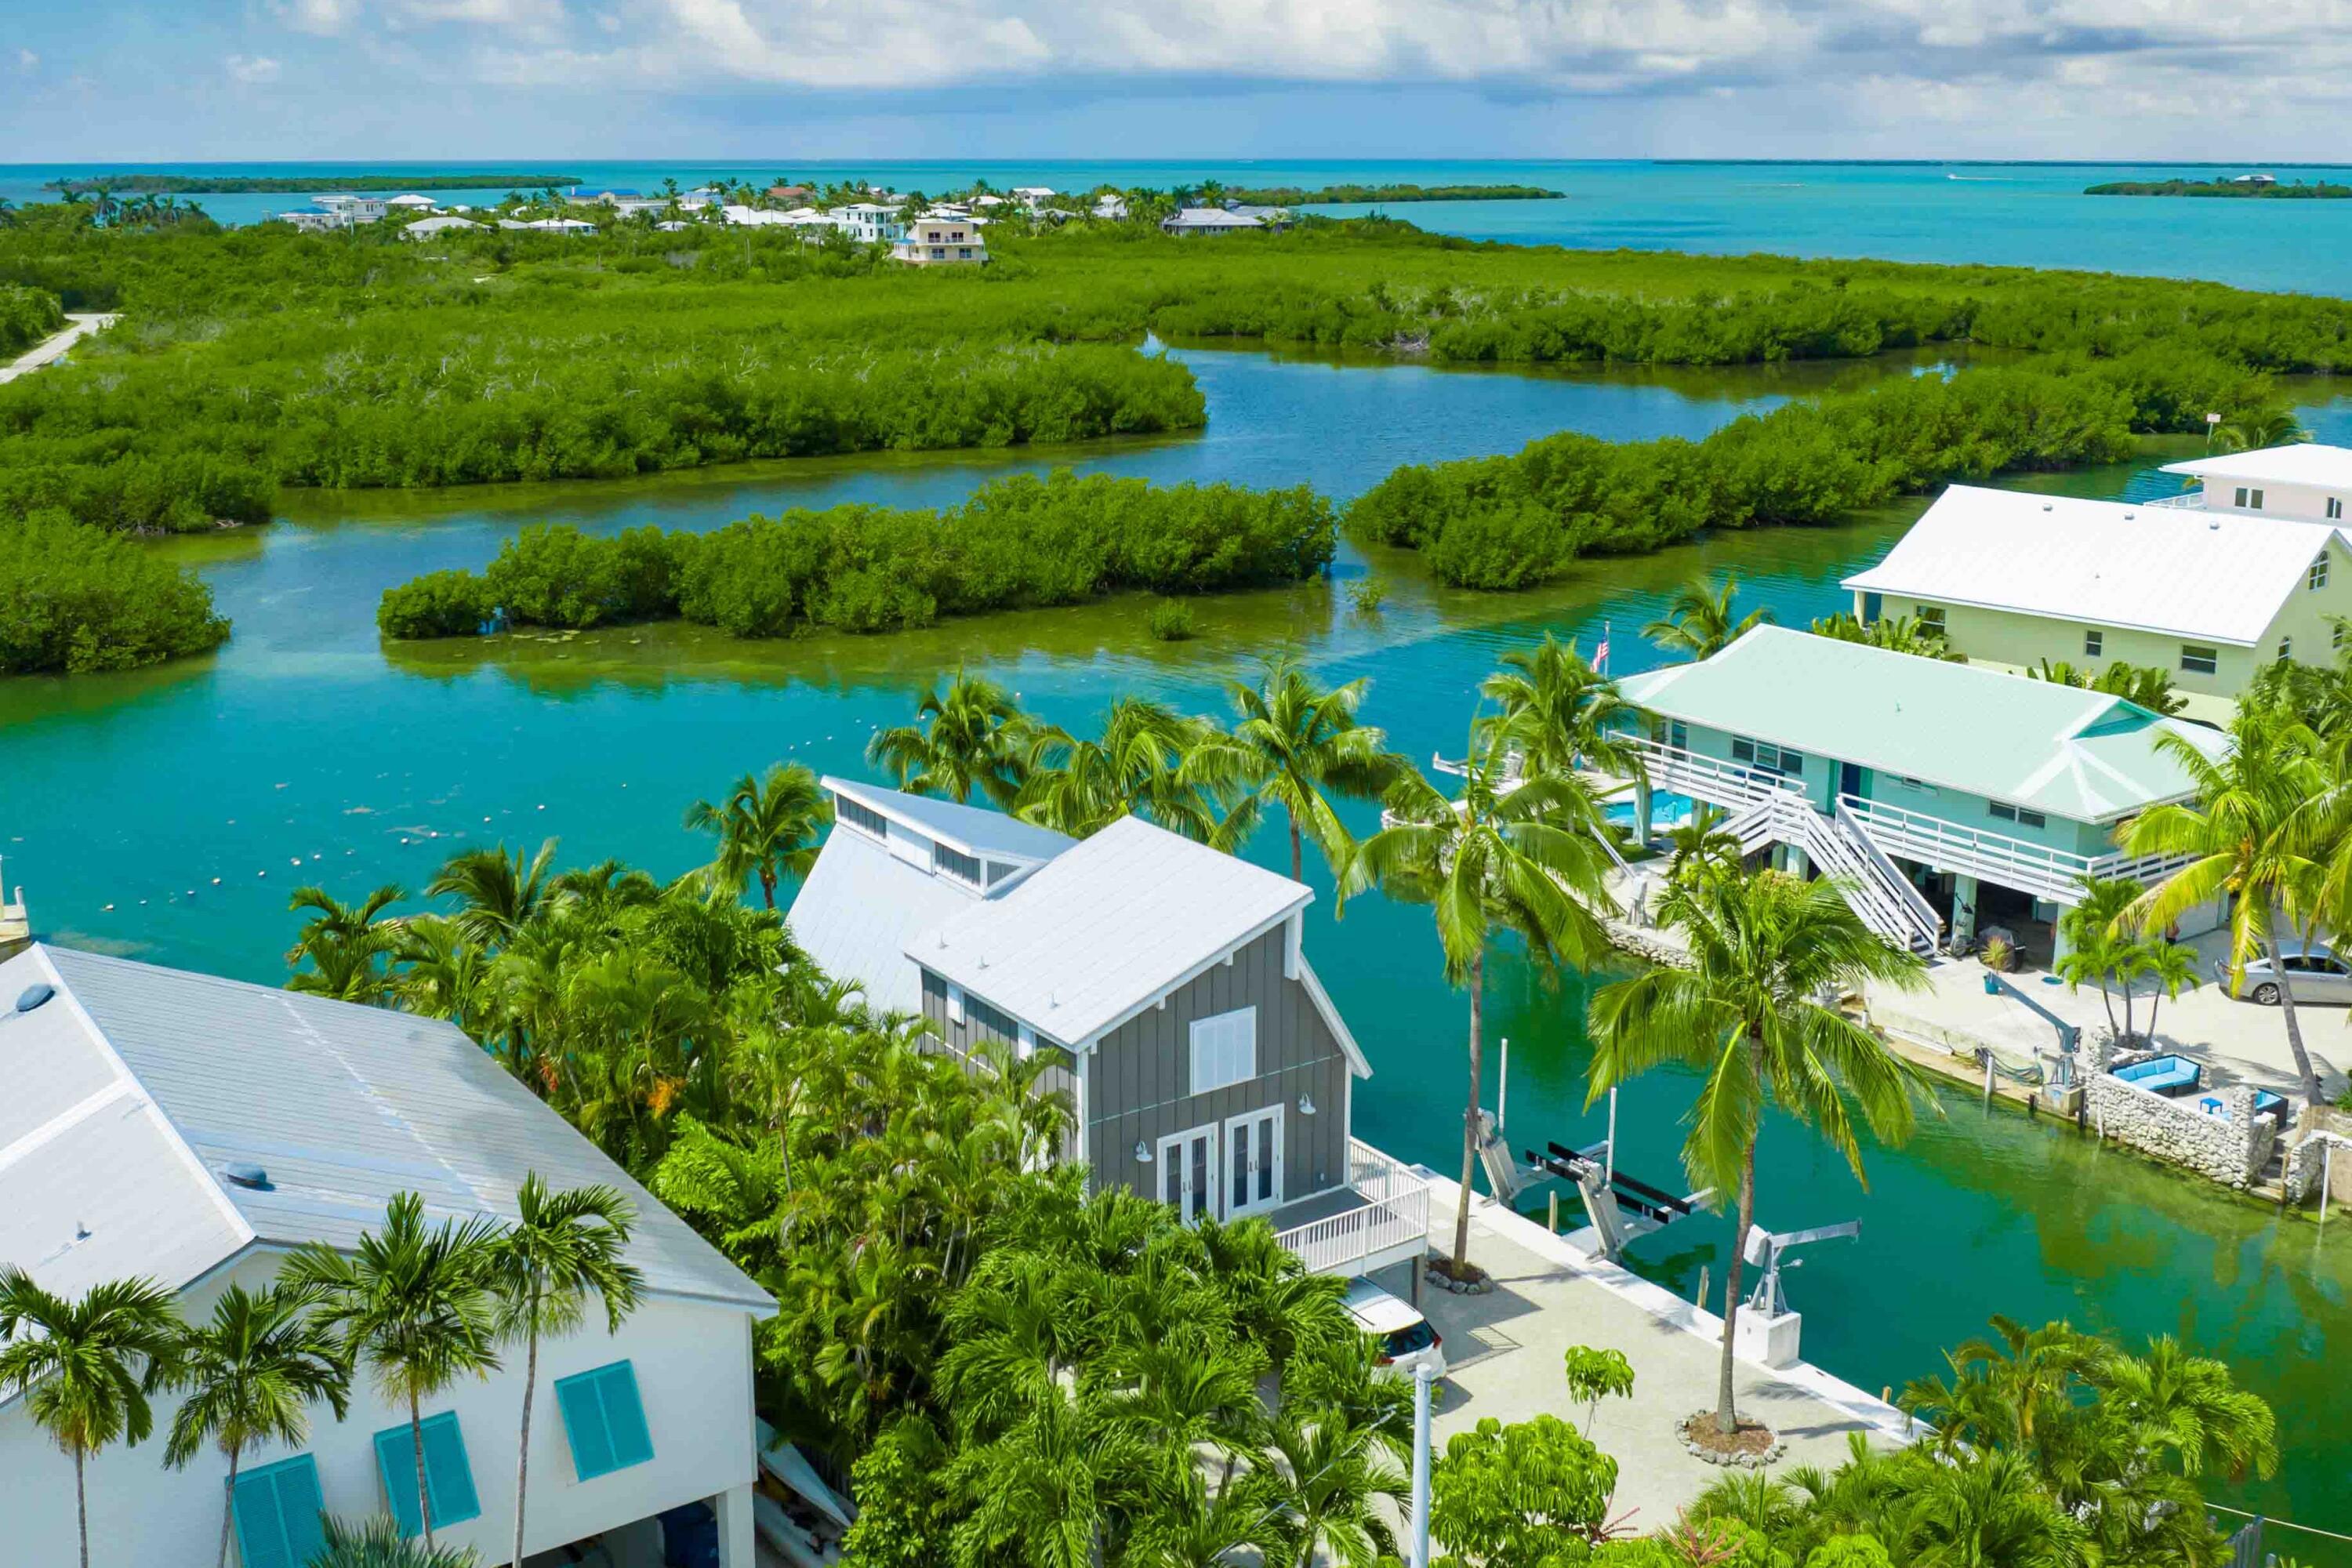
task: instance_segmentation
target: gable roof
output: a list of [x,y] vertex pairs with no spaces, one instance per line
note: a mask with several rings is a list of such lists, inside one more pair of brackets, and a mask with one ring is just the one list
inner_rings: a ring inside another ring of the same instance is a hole
[[1045,865],[1003,898],[971,906],[908,946],[908,957],[1066,1045],[1082,1045],[1123,1022],[1209,964],[1304,908],[1314,896],[1306,886],[1130,816],[1115,823]]
[[2165,465],[2164,471],[2209,479],[2225,479],[2315,486],[2352,490],[2352,447],[2305,442],[2228,454],[2217,455]]
[[1628,702],[1654,714],[1780,744],[1816,759],[1842,761],[2081,822],[2102,823],[2190,793],[2191,781],[2180,763],[2154,745],[2158,733],[2178,733],[2211,756],[2227,745],[2220,731],[2158,715],[2115,696],[1767,626],[1757,627],[1706,661],[1659,668],[1624,679],[1619,688]]
[[1849,589],[2248,646],[2255,645],[2336,531],[2326,523],[2254,514],[2116,503],[1964,486],[1949,486],[1880,563],[1843,582]]
[[[532,1172],[558,1189],[600,1183],[621,1191],[638,1211],[627,1253],[654,1291],[767,1313],[770,1297],[451,1024],[38,943],[0,965],[0,999],[46,981],[58,993],[35,1013],[0,1018],[0,1068],[10,1087],[0,1101],[0,1258],[24,1265],[47,1288],[75,1294],[103,1279],[145,1274],[181,1289],[253,1247],[352,1246],[399,1191],[419,1192],[431,1216],[515,1218],[517,1189]],[[267,1171],[266,1188],[230,1181],[227,1168],[247,1163]]]

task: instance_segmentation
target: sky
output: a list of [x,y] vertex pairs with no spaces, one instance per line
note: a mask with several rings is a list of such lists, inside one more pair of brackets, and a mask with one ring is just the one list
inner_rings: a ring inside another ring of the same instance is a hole
[[0,0],[0,161],[563,158],[1874,157],[2337,160],[2352,129],[2352,0]]

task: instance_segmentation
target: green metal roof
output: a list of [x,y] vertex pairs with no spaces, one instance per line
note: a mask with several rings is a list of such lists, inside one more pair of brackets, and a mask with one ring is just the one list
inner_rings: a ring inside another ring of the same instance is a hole
[[1620,681],[1625,700],[1652,713],[1788,747],[1808,755],[1842,761],[2079,821],[2104,822],[2189,793],[2190,782],[2179,761],[2156,748],[2155,737],[2169,730],[2216,756],[2226,744],[2219,731],[2157,714],[2116,697],[1979,668],[1875,648],[1776,626],[1759,626],[1706,661],[1643,672]]

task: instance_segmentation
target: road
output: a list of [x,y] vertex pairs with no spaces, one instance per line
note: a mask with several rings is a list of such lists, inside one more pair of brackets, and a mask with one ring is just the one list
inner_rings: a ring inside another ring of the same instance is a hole
[[65,356],[73,346],[84,337],[110,327],[119,319],[112,313],[68,313],[67,328],[29,350],[5,367],[0,367],[0,383],[5,383],[45,366]]

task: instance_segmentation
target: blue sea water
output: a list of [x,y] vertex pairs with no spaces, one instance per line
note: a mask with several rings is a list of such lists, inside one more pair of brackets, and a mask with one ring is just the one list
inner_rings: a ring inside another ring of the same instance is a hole
[[[1026,184],[1082,190],[1100,184],[1164,187],[1213,178],[1233,185],[1319,187],[1339,183],[1527,184],[1564,191],[1561,200],[1412,204],[1394,210],[1424,227],[1468,237],[1533,244],[2064,267],[2211,279],[2253,288],[2352,295],[2352,203],[2090,197],[2081,193],[2095,182],[2247,172],[2182,164],[1546,162],[1523,161],[872,163],[813,164],[786,156],[761,163],[496,161],[473,167],[576,174],[588,189],[657,190],[667,176],[680,182],[864,179],[905,191],[940,192],[985,179],[1000,188]],[[141,164],[151,172],[301,174],[456,171],[466,164],[367,163]],[[0,197],[20,203],[41,199],[44,181],[128,171],[132,165],[0,165]],[[273,210],[310,205],[306,195],[199,196],[205,209],[226,222],[253,222]],[[2271,167],[2283,179],[2352,181],[2352,167]],[[419,191],[454,201],[496,202],[501,191],[439,191],[420,178]]]

